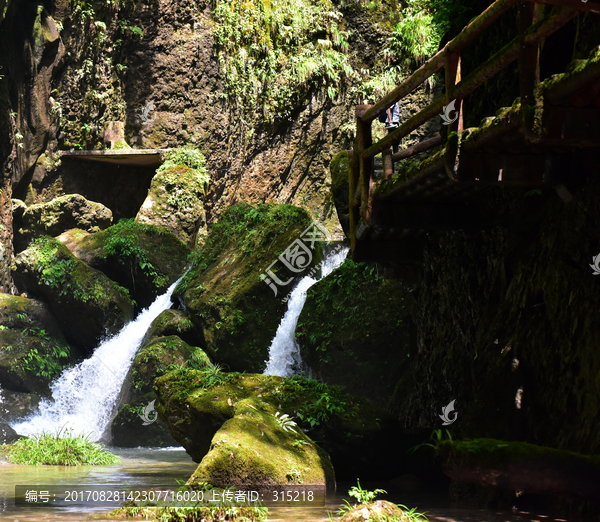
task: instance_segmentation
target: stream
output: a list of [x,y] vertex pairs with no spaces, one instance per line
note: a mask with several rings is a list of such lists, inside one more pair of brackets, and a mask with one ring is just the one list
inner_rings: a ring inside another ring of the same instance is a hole
[[[0,463],[0,521],[13,522],[71,522],[87,520],[110,520],[101,515],[110,511],[98,506],[71,508],[63,504],[57,504],[47,508],[16,507],[14,501],[15,485],[71,485],[86,486],[127,484],[131,486],[148,488],[169,486],[176,487],[179,481],[186,481],[197,466],[182,448],[141,448],[129,449],[113,447],[109,449],[123,459],[120,464],[108,466],[80,466],[71,468],[63,466],[28,466]],[[478,509],[465,509],[450,507],[450,500],[445,496],[435,495],[425,491],[409,492],[398,490],[392,483],[376,482],[360,484],[367,489],[383,488],[390,493],[379,498],[417,508],[417,512],[426,512],[430,522],[523,522],[528,521],[563,522],[563,519],[555,519],[540,515]],[[344,505],[344,498],[353,504],[354,500],[345,494],[353,484],[338,483],[338,493],[329,495],[325,501],[312,506],[269,505],[269,522],[329,522],[328,512],[334,513]]]

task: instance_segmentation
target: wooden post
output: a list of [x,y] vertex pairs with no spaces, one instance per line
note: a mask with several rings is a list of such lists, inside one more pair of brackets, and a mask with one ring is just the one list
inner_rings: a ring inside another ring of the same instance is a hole
[[[464,124],[462,114],[462,99],[455,98],[455,86],[461,82],[461,61],[459,53],[448,53],[446,57],[446,103],[449,104],[455,99],[456,120],[448,124],[448,142],[446,159],[445,164],[447,174],[450,178],[455,179],[456,163],[456,157],[458,150],[458,136],[452,136],[452,132],[459,132],[463,130]],[[444,116],[452,118],[449,111],[446,111]]]
[[529,140],[535,141],[534,123],[536,108],[536,103],[535,92],[540,82],[539,59],[539,42],[526,43],[525,38],[525,33],[538,18],[538,5],[526,2],[519,2],[518,7],[519,52],[519,74],[521,106],[521,118],[523,133]]
[[362,116],[371,107],[368,105],[359,105],[356,109],[357,130],[355,152],[358,156],[360,174],[359,175],[359,184],[361,192],[361,200],[360,215],[364,223],[368,226],[370,217],[369,206],[370,205],[369,196],[373,167],[373,157],[365,157],[364,151],[372,144],[371,121],[363,121]]
[[387,148],[382,153],[382,161],[384,174],[384,178],[387,179],[394,174],[393,157],[392,159],[393,153],[392,149]]

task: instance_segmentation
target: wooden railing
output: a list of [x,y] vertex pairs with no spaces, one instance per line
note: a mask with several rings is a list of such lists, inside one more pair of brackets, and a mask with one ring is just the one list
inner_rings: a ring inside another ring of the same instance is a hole
[[[535,90],[539,82],[539,44],[582,11],[600,13],[600,2],[589,0],[497,0],[467,26],[441,50],[386,96],[373,105],[360,105],[356,107],[356,138],[351,160],[350,184],[350,230],[353,250],[356,240],[364,236],[370,225],[373,203],[373,161],[375,156],[381,153],[383,157],[384,176],[389,176],[393,171],[393,161],[435,146],[442,140],[437,136],[410,148],[392,155],[391,146],[431,119],[438,116],[453,99],[459,116],[454,123],[448,126],[448,147],[459,146],[455,131],[462,131],[462,99],[515,60],[519,60],[521,106],[521,117],[525,121],[531,113],[526,107],[532,103]],[[371,123],[383,111],[412,92],[444,67],[445,69],[445,95],[431,103],[376,143],[372,141]],[[465,78],[461,78],[460,56],[463,49],[504,13],[518,2],[518,36]],[[539,16],[538,3],[557,7],[543,17]],[[449,176],[454,177],[452,165],[447,165],[446,169]]]

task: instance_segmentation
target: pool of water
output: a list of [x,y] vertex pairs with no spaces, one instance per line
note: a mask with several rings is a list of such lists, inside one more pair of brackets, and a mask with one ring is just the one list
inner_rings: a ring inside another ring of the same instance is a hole
[[[96,506],[74,508],[60,504],[45,508],[15,507],[15,485],[108,486],[128,485],[138,487],[177,487],[181,481],[186,481],[197,466],[182,448],[155,449],[149,448],[125,449],[111,447],[111,451],[121,456],[122,461],[119,465],[66,467],[62,466],[25,466],[0,463],[0,522],[51,522],[62,521],[69,522],[91,520],[109,520],[102,516],[108,509]],[[419,512],[426,512],[430,522],[550,522],[563,520],[536,514],[517,512],[494,512],[486,510],[452,508],[447,497],[422,492],[414,493],[404,493],[393,489],[392,485],[383,484],[363,484],[365,490],[380,487],[390,492],[384,497],[388,500],[417,508]],[[329,522],[328,512],[336,512],[343,504],[343,498],[354,500],[344,495],[352,484],[338,484],[338,493],[315,506],[271,506],[269,520],[275,522]]]

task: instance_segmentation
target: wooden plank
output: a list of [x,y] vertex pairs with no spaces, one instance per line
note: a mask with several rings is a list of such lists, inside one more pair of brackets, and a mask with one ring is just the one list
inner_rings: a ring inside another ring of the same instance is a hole
[[440,133],[435,133],[434,137],[419,142],[396,153],[392,157],[393,161],[398,161],[409,157],[418,153],[429,149],[441,144],[442,139]]

